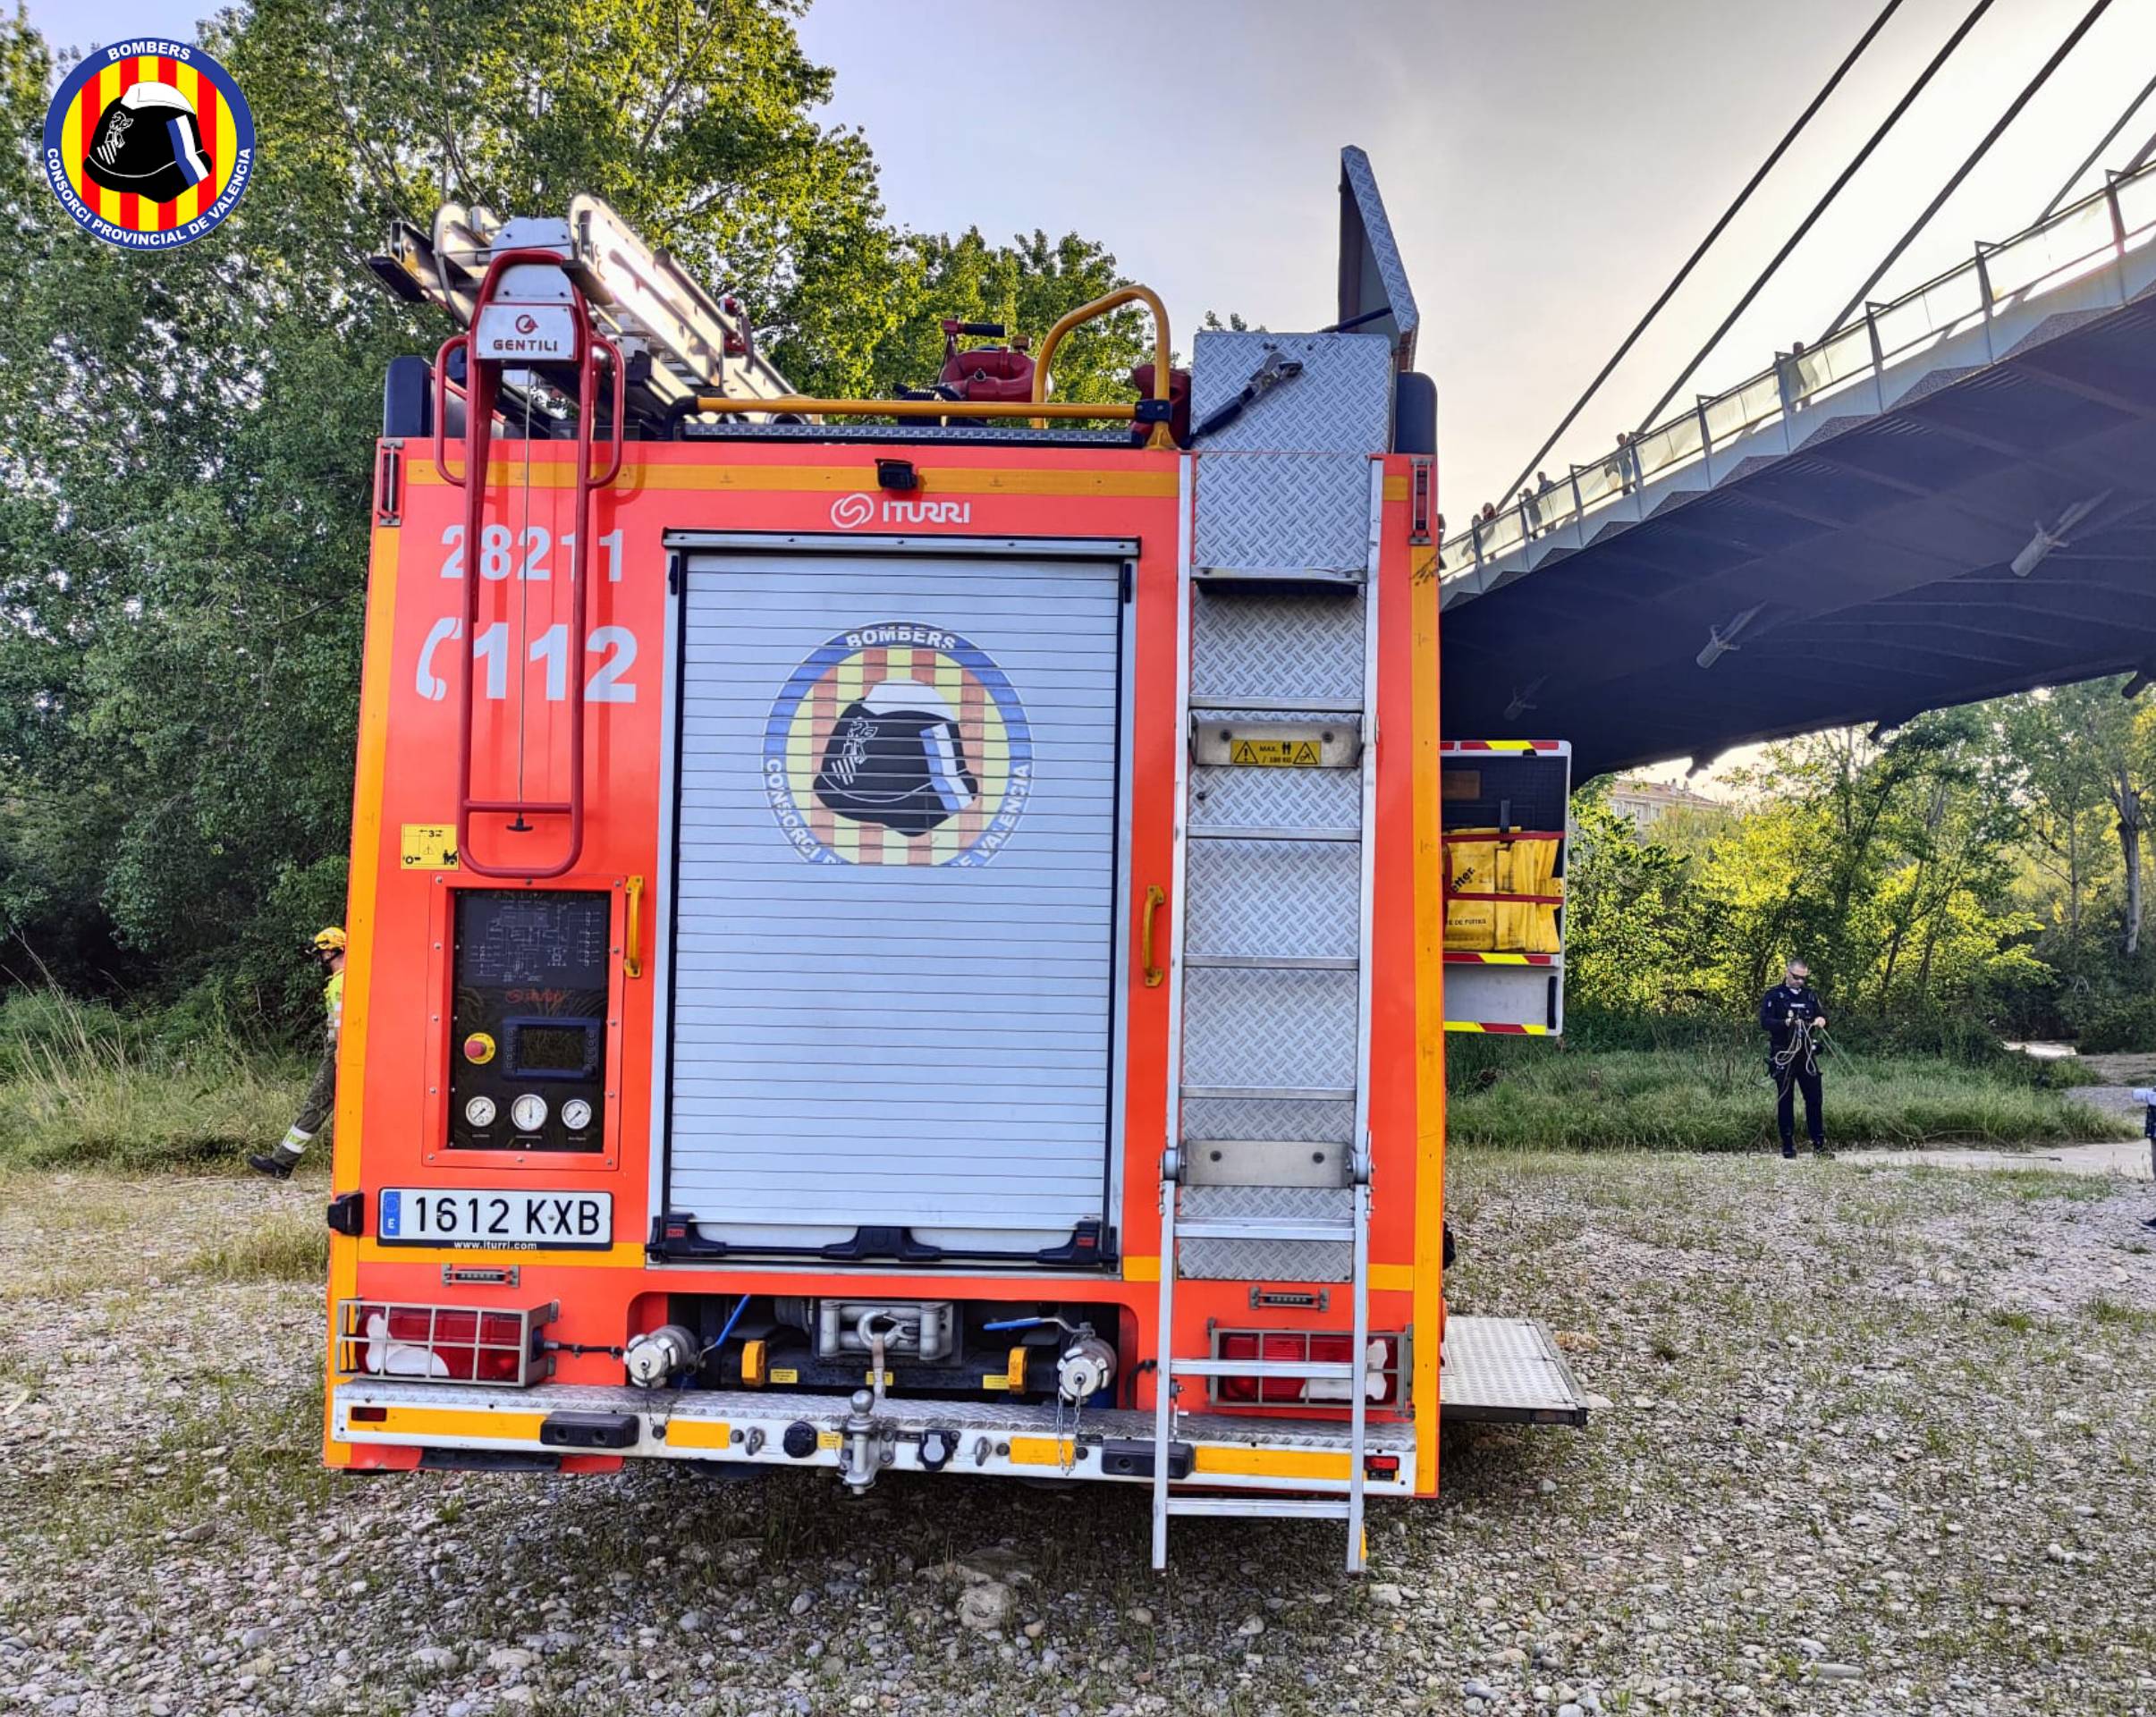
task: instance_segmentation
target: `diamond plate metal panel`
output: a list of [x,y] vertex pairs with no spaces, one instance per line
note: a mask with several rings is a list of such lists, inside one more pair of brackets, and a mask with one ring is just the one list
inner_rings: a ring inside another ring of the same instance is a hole
[[1204,331],[1196,335],[1192,368],[1193,422],[1199,422],[1234,399],[1273,353],[1302,365],[1300,373],[1272,386],[1229,423],[1207,435],[1199,444],[1201,452],[1315,452],[1370,455],[1388,451],[1393,394],[1392,347],[1384,334],[1362,333],[1290,334],[1254,332]]
[[1353,958],[1358,953],[1360,850],[1358,843],[1255,841],[1192,842],[1188,854],[1185,889],[1185,952],[1195,955]]
[[1360,588],[1342,594],[1287,596],[1213,593],[1199,590],[1194,604],[1191,670],[1193,703],[1232,704],[1236,698],[1289,698],[1302,697],[1351,702],[1362,699],[1365,650],[1365,597]]
[[1281,1102],[1269,1099],[1187,1099],[1181,1107],[1182,1138],[1188,1145],[1222,1139],[1300,1140],[1344,1146],[1353,1144],[1354,1105],[1352,1102]]
[[1196,829],[1212,826],[1349,828],[1360,824],[1360,771],[1352,769],[1298,769],[1221,766],[1192,768],[1189,774],[1190,825]]
[[1183,1084],[1200,1087],[1344,1087],[1357,1085],[1357,973],[1349,971],[1200,969],[1187,970],[1184,979]]
[[1354,199],[1391,310],[1394,323],[1410,343],[1418,326],[1419,314],[1403,262],[1366,152],[1350,145],[1342,150],[1343,176]]
[[[1349,1281],[1352,1275],[1353,1250],[1351,1240],[1192,1239],[1179,1242],[1182,1277],[1201,1279],[1326,1282]],[[1179,1219],[1192,1222],[1210,1220],[1346,1221],[1353,1217],[1353,1188],[1239,1187],[1191,1187],[1180,1193]]]
[[1368,568],[1369,462],[1362,454],[1204,453],[1196,458],[1194,565],[1208,568],[1296,569],[1319,572],[1362,571]]
[[[1440,1376],[1441,1417],[1470,1420],[1585,1424],[1587,1403],[1546,1325],[1535,1320],[1452,1315],[1446,1322]],[[1188,1210],[1188,1193],[1181,1208]]]

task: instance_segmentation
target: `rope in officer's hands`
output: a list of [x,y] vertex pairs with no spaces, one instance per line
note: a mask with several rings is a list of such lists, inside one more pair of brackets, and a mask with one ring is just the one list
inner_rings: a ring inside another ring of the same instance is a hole
[[1789,1039],[1784,1049],[1769,1051],[1768,1060],[1770,1075],[1775,1081],[1779,1091],[1786,1091],[1791,1079],[1799,1072],[1814,1077],[1818,1074],[1817,1049],[1819,1042],[1826,1041],[1823,1032],[1818,1031],[1812,1021],[1791,1015],[1786,1020],[1789,1032]]

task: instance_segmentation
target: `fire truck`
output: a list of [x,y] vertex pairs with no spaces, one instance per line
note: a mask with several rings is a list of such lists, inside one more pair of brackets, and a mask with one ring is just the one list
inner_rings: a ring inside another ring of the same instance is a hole
[[[1155,1567],[1178,1516],[1315,1517],[1345,1522],[1348,1569],[1363,1567],[1366,1501],[1434,1494],[1443,1421],[1583,1422],[1585,1404],[1548,1330],[1535,1321],[1444,1315],[1445,1034],[1560,1029],[1566,745],[1441,738],[1434,389],[1413,368],[1417,310],[1366,157],[1342,156],[1338,321],[1315,334],[1206,330],[1178,368],[1161,300],[1134,285],[1071,312],[1037,338],[951,322],[941,376],[896,400],[803,398],[762,354],[748,308],[705,288],[589,196],[556,219],[446,206],[427,232],[400,226],[373,267],[392,290],[448,310],[459,332],[387,374],[373,492],[332,1204],[325,1459],[337,1467],[591,1473],[641,1459],[822,1469],[858,1493],[892,1475],[1116,1483],[1149,1488]],[[1154,353],[1120,403],[1058,398],[1053,360],[1070,330],[1129,303],[1151,312]]]

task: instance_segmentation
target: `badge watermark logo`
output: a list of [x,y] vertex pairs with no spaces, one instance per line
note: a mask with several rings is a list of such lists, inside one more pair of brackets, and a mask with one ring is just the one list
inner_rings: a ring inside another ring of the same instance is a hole
[[985,864],[1010,840],[1030,797],[1035,772],[1030,729],[1021,701],[1001,668],[982,650],[955,631],[900,620],[858,628],[828,639],[793,672],[774,702],[766,724],[763,764],[765,791],[783,835],[811,863],[975,867]]
[[72,220],[100,240],[126,250],[157,250],[175,248],[204,236],[227,219],[251,180],[257,135],[250,109],[231,74],[199,46],[141,38],[99,49],[63,80],[47,109],[41,158],[47,181]]

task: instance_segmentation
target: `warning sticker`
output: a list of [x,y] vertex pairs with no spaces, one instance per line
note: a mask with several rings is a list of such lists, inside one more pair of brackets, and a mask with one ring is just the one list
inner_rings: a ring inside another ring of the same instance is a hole
[[1321,766],[1321,747],[1317,740],[1310,739],[1243,739],[1230,741],[1230,761],[1232,765],[1293,768]]
[[454,870],[460,868],[455,825],[402,825],[401,867],[406,870]]
[[825,1451],[838,1450],[843,1446],[844,1439],[842,1434],[835,1431],[820,1431],[817,1434],[817,1446],[819,1450]]

